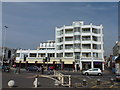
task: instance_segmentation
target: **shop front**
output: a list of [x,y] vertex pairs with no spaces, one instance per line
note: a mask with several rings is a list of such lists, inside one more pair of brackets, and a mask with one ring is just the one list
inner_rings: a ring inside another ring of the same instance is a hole
[[102,62],[93,62],[94,64],[94,68],[101,68],[99,69],[103,70],[102,66]]
[[91,67],[91,62],[82,62],[82,69],[85,70],[92,68]]

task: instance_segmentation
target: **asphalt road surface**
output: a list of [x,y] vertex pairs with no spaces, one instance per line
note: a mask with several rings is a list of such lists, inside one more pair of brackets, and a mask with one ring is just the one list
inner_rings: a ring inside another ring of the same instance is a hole
[[[81,88],[120,88],[120,82],[114,81],[112,82],[114,82],[113,85],[110,81],[110,80],[112,77],[115,81],[115,74],[114,74],[111,72],[107,70],[106,70],[103,75],[104,76],[86,76],[81,74],[81,72],[64,71],[60,71],[62,74],[67,75],[71,75],[72,79],[72,87]],[[38,72],[32,72],[24,70],[21,70],[21,73],[19,74],[14,73],[14,69],[12,69],[9,73],[5,72],[2,73],[2,87],[5,88],[9,88],[8,85],[7,86],[9,80],[14,80],[15,82],[15,87],[12,88],[34,88],[33,83],[33,82],[35,79],[35,75],[40,74],[42,73]],[[62,87],[58,86],[57,87],[54,85],[55,81],[51,79],[47,78],[42,78],[42,77],[37,80],[40,82],[40,86],[37,88],[52,88],[50,87],[55,88],[60,88]],[[87,80],[86,81],[86,85],[83,85],[83,79]],[[100,79],[100,85],[97,85],[97,80]],[[47,70],[44,74],[45,75],[47,74]],[[67,78],[65,78],[63,79],[67,81]]]

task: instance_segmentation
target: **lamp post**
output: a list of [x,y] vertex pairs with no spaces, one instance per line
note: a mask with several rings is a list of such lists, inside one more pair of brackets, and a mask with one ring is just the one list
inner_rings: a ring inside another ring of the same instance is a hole
[[59,61],[60,59],[60,68],[62,71],[62,59],[60,57]]
[[6,33],[6,29],[9,27],[5,26],[4,25],[5,30],[4,28],[4,33],[2,34],[5,34],[1,36],[3,36],[3,39],[2,44],[3,42],[2,47],[2,54],[3,52],[2,59],[2,64],[3,66],[3,62],[5,57],[5,45]]

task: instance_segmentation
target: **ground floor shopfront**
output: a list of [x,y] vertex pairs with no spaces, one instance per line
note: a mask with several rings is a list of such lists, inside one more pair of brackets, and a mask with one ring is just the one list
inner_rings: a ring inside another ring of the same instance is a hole
[[78,66],[75,68],[80,68],[80,70],[86,70],[92,68],[101,68],[99,69],[104,70],[104,62],[100,62],[90,61],[81,61],[80,64],[75,65]]
[[40,63],[37,61],[33,62],[35,63],[31,62],[33,63],[26,61],[27,62],[23,62],[19,61],[21,62],[16,62],[17,67],[25,68],[30,66],[35,65],[39,67],[42,65],[47,68],[51,66],[52,66],[57,70],[73,70],[77,71],[81,70],[79,71],[86,70],[92,68],[101,68],[99,69],[104,70],[104,62],[94,62],[86,61],[88,62],[83,61],[82,60],[80,64],[76,64],[75,62],[70,63],[72,64],[67,64],[64,62],[58,62],[54,61],[51,63],[46,62],[42,63]]

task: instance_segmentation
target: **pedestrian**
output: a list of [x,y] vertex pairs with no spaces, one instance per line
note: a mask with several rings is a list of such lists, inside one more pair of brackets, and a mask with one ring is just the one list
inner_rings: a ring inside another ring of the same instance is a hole
[[45,67],[41,66],[41,73],[44,74],[44,68]]

